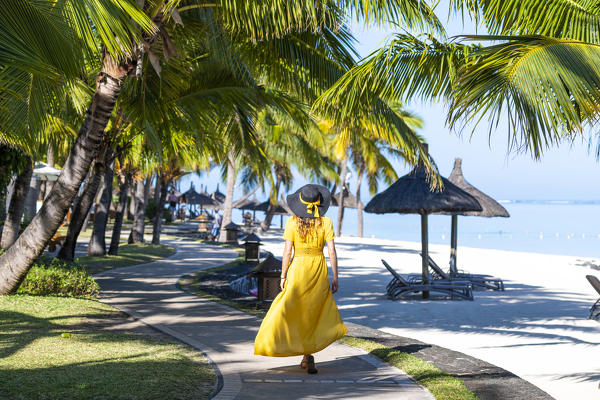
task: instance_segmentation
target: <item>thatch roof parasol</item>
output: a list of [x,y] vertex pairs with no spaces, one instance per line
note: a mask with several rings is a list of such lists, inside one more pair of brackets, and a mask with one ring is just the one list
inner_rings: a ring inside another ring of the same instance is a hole
[[[355,195],[347,191],[345,191],[344,202],[344,207],[357,209],[358,207],[358,201]],[[340,192],[339,192],[332,196],[332,200],[331,205],[336,206],[338,206],[339,202],[339,200]],[[361,202],[360,201],[360,206],[363,210],[364,209],[365,205]]]
[[188,191],[183,194],[186,202],[191,205],[199,205],[206,208],[215,207],[219,205],[207,195],[201,193],[197,193],[192,186]]
[[[424,283],[429,281],[428,255],[428,213],[445,212],[482,211],[481,207],[475,198],[446,179],[442,177],[443,189],[436,191],[432,191],[423,166],[420,165],[408,174],[400,178],[386,190],[376,195],[365,207],[365,211],[371,213],[412,213],[421,215],[422,263],[422,275]],[[429,292],[423,291],[423,298],[429,298]]]
[[443,189],[439,191],[431,191],[430,184],[427,180],[425,169],[421,165],[408,174],[400,178],[386,190],[374,196],[364,209],[368,213],[407,213],[426,214],[444,212],[450,212],[481,211],[481,207],[475,198],[452,183],[447,179],[442,177]]
[[210,197],[218,202],[222,204],[225,202],[226,197],[227,196],[219,191],[219,186],[217,183],[217,187],[215,191],[215,192],[212,193]]
[[257,206],[261,203],[256,199],[256,195],[251,199],[246,199],[239,201],[233,203],[233,208],[244,210],[254,210],[256,206]]
[[476,198],[482,207],[482,211],[471,211],[455,213],[442,213],[452,215],[451,227],[451,260],[450,265],[452,270],[456,273],[458,272],[456,261],[457,257],[457,215],[469,216],[492,217],[510,217],[508,211],[501,205],[497,201],[480,191],[465,180],[462,171],[462,158],[455,158],[454,167],[449,177],[449,181]]
[[[255,207],[253,209],[257,211],[261,211],[266,212],[270,202],[268,200],[262,203],[261,203]],[[278,203],[275,212],[275,214],[280,215],[289,215],[290,213],[283,207],[279,204]]]

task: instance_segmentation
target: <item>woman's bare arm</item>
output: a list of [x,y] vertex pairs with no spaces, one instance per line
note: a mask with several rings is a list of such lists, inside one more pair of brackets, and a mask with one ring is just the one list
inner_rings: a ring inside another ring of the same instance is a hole
[[293,242],[288,240],[286,240],[282,258],[282,266],[281,279],[280,284],[281,290],[283,290],[285,281],[286,281],[287,275],[287,270],[288,270],[292,253],[293,246]]
[[331,266],[333,273],[333,277],[331,285],[331,289],[332,293],[336,293],[339,287],[338,280],[338,270],[337,255],[335,247],[334,240],[332,240],[325,242],[327,243],[329,258]]

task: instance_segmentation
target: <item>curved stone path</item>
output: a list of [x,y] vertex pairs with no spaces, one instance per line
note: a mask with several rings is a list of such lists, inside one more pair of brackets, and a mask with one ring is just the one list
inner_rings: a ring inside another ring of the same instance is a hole
[[107,271],[96,276],[101,288],[101,301],[112,305],[139,320],[190,345],[206,354],[218,369],[219,380],[215,399],[287,399],[381,399],[432,400],[433,395],[401,371],[384,363],[359,349],[336,343],[315,355],[319,371],[318,375],[309,375],[299,368],[300,357],[271,358],[253,355],[253,341],[260,324],[260,319],[229,307],[183,292],[176,288],[177,279],[182,275],[220,265],[235,259],[236,253],[231,250],[189,241],[162,240],[177,249],[176,254],[166,259],[146,264]]

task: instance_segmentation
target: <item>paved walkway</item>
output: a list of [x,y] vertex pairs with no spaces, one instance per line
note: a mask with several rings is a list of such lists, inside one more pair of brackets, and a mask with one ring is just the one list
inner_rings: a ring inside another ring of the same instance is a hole
[[220,374],[219,391],[213,399],[358,399],[367,398],[375,400],[384,399],[431,400],[434,396],[398,369],[391,367],[359,349],[336,343],[316,354],[318,375],[309,375],[299,368],[300,357],[271,358],[253,355],[253,341],[260,324],[260,319],[234,309],[178,290],[175,286],[179,276],[223,264],[234,259],[237,255],[234,251],[193,242],[164,240],[164,242],[176,248],[178,253],[167,259],[147,264],[108,271],[98,275],[97,279],[101,287],[101,300],[166,333],[204,352],[216,365]]

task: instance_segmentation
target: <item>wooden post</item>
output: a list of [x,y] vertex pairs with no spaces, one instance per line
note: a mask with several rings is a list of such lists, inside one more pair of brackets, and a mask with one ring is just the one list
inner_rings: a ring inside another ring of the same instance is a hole
[[[425,211],[421,215],[421,237],[422,243],[422,277],[424,285],[429,283],[428,257],[429,259],[428,250],[428,215]],[[429,299],[429,291],[423,291],[423,299]]]
[[451,215],[451,250],[450,257],[451,273],[457,273],[457,215]]

